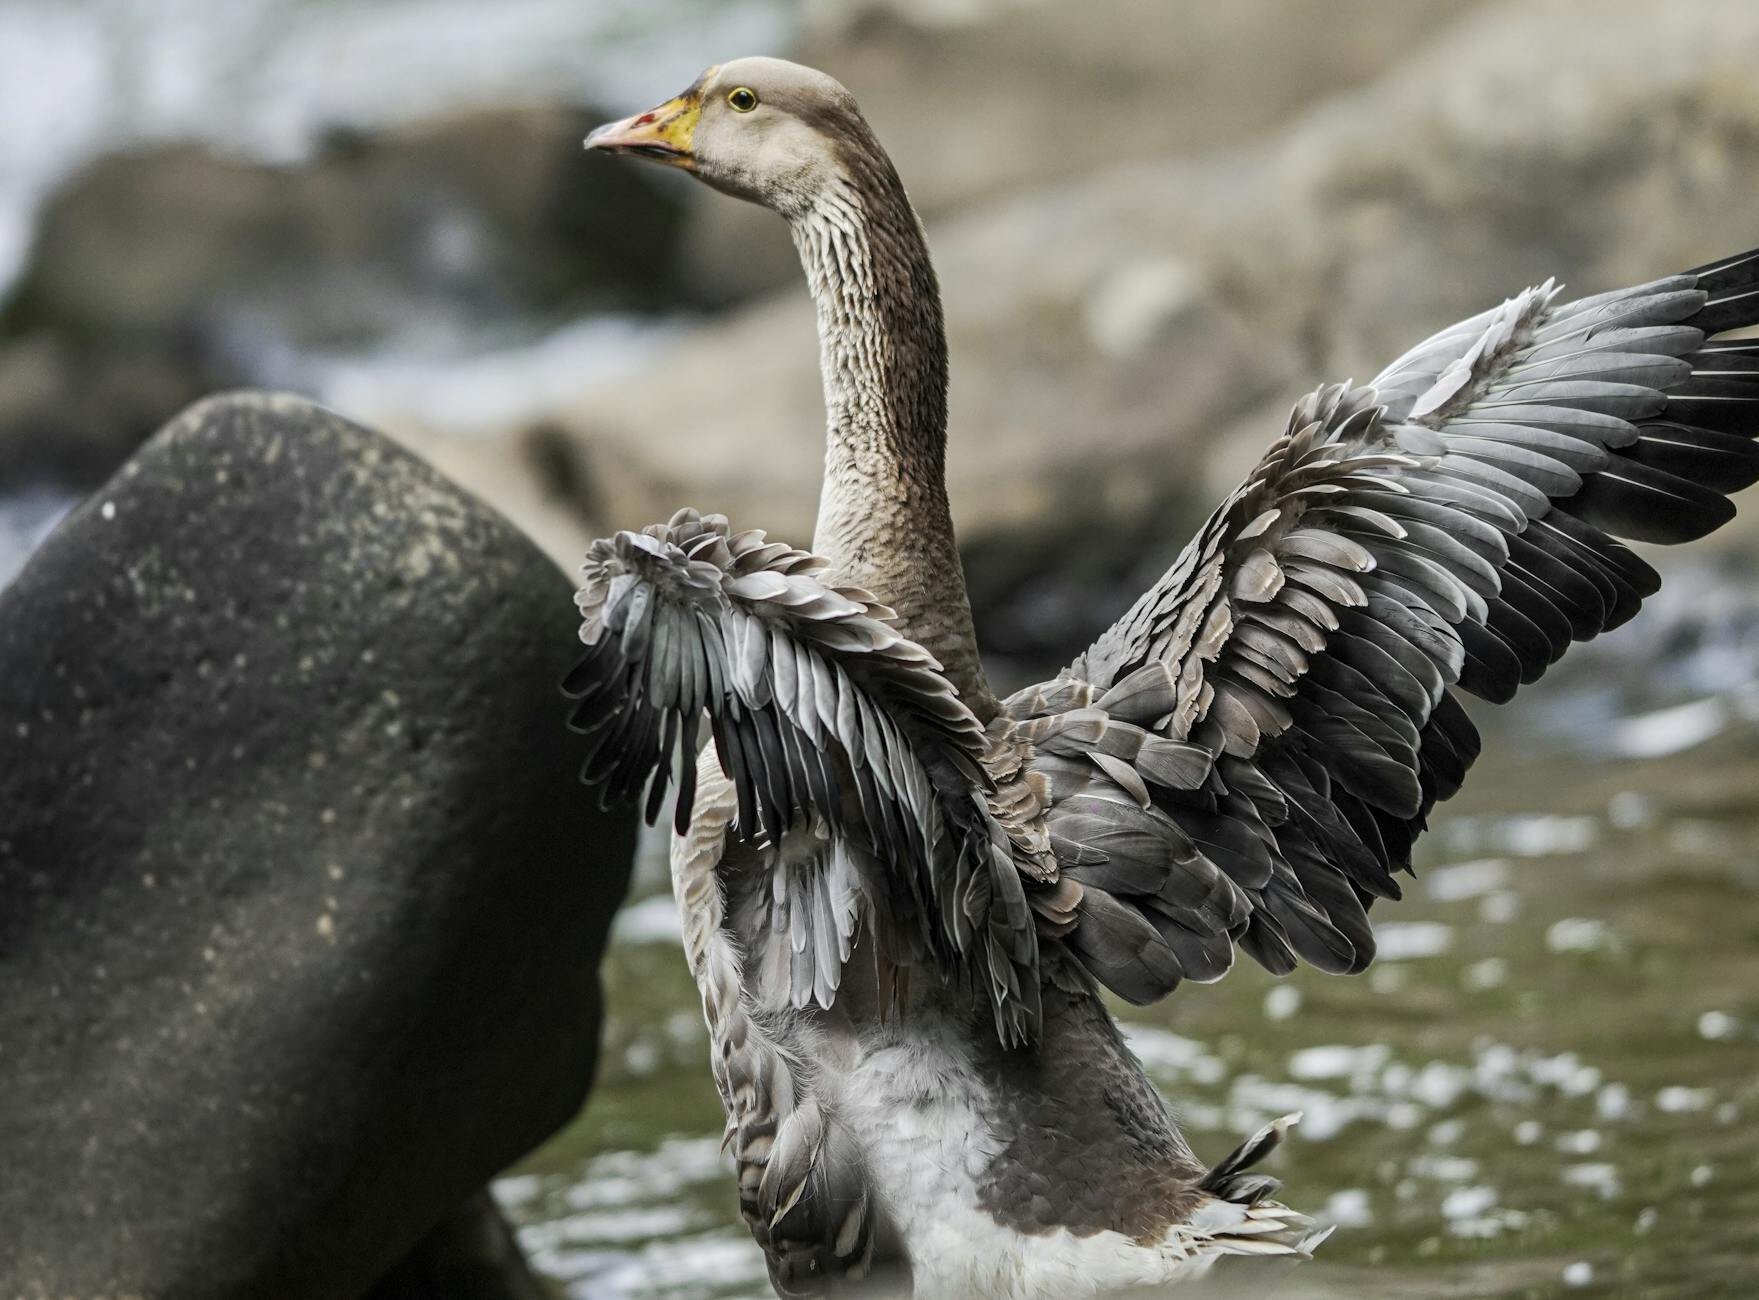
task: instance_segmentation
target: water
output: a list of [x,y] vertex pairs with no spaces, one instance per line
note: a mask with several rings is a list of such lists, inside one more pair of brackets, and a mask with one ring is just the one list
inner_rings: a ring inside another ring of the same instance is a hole
[[491,436],[532,422],[584,397],[594,386],[634,370],[679,333],[679,326],[668,321],[609,314],[590,316],[505,346],[483,346],[481,339],[459,339],[450,346],[412,345],[394,338],[384,346],[349,355],[314,355],[291,352],[276,358],[253,356],[252,367],[262,385],[312,393],[316,400],[374,428],[420,428],[446,436]]
[[32,488],[8,495],[0,495],[0,588],[5,587],[23,566],[31,553],[52,530],[75,502],[75,498],[65,492],[46,488]]
[[0,298],[21,267],[38,207],[47,191],[101,151],[143,143],[194,138],[239,155],[267,160],[296,161],[331,127],[376,128],[487,104],[557,101],[617,105],[651,100],[657,87],[682,85],[730,50],[753,52],[784,47],[797,19],[793,0],[385,0],[340,5],[321,0],[0,0]]
[[[295,164],[338,127],[368,132],[487,106],[554,102],[626,109],[688,83],[704,65],[738,52],[787,48],[800,19],[794,0],[393,0],[0,0],[0,304],[27,263],[34,231],[53,188],[105,152],[175,141],[199,141],[228,156]],[[449,435],[498,434],[580,399],[593,385],[637,365],[674,334],[670,321],[601,315],[564,322],[432,310],[431,303],[350,354],[316,351],[294,344],[288,322],[244,312],[224,319],[212,344],[238,382],[297,391],[378,427]],[[0,502],[0,574],[15,571],[32,511]]]
[[[1292,1275],[1282,1293],[1295,1297],[1749,1295],[1759,1192],[1759,812],[1759,728],[1732,707],[1726,724],[1684,748],[1647,757],[1599,756],[1547,753],[1528,734],[1494,734],[1466,792],[1437,818],[1406,901],[1379,907],[1384,959],[1360,980],[1303,972],[1279,982],[1246,963],[1217,985],[1185,988],[1157,1008],[1122,1009],[1136,1051],[1176,1107],[1197,1151],[1214,1160],[1265,1119],[1299,1108],[1306,1116],[1273,1164],[1289,1202],[1340,1228],[1315,1262]],[[539,1266],[574,1296],[687,1298],[764,1295],[761,1262],[738,1220],[694,997],[662,899],[638,904],[621,925],[607,973],[610,1020],[600,1089],[581,1120],[499,1186]],[[641,873],[652,889],[661,877],[656,842]]]

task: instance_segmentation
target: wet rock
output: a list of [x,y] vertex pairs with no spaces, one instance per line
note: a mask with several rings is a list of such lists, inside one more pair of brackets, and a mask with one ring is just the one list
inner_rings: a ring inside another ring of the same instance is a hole
[[0,1294],[303,1299],[355,1296],[580,1106],[593,1074],[599,1020],[598,959],[634,846],[629,816],[596,814],[574,780],[579,753],[555,687],[573,652],[569,582],[506,521],[377,435],[295,399],[249,394],[212,399],[182,415],[62,525],[0,597],[0,965],[0,1138],[8,1173],[0,1182]]
[[377,134],[335,133],[314,158],[282,167],[242,161],[197,145],[175,144],[110,155],[73,177],[46,206],[28,269],[0,318],[0,370],[34,360],[31,396],[0,397],[0,475],[52,477],[86,486],[99,480],[145,435],[199,392],[243,381],[302,383],[304,358],[394,345],[421,354],[468,348],[479,334],[513,336],[538,322],[581,310],[648,307],[680,297],[674,243],[680,212],[677,190],[639,169],[587,167],[580,139],[603,115],[590,109],[535,107],[490,109]]
[[520,1249],[512,1228],[490,1194],[483,1190],[435,1226],[399,1264],[377,1282],[362,1300],[550,1300],[551,1294],[535,1276]]

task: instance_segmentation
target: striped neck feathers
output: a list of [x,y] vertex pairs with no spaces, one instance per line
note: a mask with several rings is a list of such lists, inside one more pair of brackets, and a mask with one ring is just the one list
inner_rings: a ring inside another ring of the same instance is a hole
[[831,581],[865,589],[898,612],[902,630],[938,658],[948,678],[982,719],[998,708],[982,674],[946,493],[947,351],[939,290],[922,230],[891,164],[876,145],[848,149],[839,180],[790,217],[790,225],[817,309],[827,424],[826,462],[813,549],[831,559]]

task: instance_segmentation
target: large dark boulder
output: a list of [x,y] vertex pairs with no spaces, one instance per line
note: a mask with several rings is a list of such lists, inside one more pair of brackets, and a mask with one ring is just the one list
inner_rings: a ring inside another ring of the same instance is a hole
[[380,1278],[363,1300],[548,1300],[551,1292],[532,1271],[503,1212],[486,1188],[448,1214],[388,1273]]
[[0,600],[0,1296],[347,1297],[361,1293],[503,1168],[575,1114],[591,1083],[599,1024],[598,960],[630,867],[634,830],[627,814],[599,815],[575,781],[578,744],[564,729],[557,683],[573,654],[568,580],[505,520],[378,435],[293,398],[238,394],[202,402],[165,429],[48,540]]

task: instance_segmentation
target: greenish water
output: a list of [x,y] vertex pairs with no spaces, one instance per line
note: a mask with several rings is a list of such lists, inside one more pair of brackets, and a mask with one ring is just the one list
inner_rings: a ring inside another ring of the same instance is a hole
[[[1340,1226],[1316,1261],[1291,1275],[1281,1296],[1751,1296],[1759,1258],[1759,730],[1726,701],[1718,734],[1668,758],[1582,757],[1493,736],[1468,790],[1437,817],[1404,902],[1376,908],[1383,955],[1366,977],[1348,980],[1304,971],[1279,982],[1245,962],[1217,986],[1185,988],[1157,1008],[1125,1010],[1139,1054],[1179,1111],[1196,1150],[1213,1160],[1266,1118],[1300,1108],[1307,1118],[1273,1162],[1288,1202]],[[694,996],[668,925],[669,902],[658,899],[627,912],[607,975],[611,1013],[601,1086],[581,1120],[498,1186],[541,1268],[574,1297],[767,1296],[761,1262],[737,1218]]]

